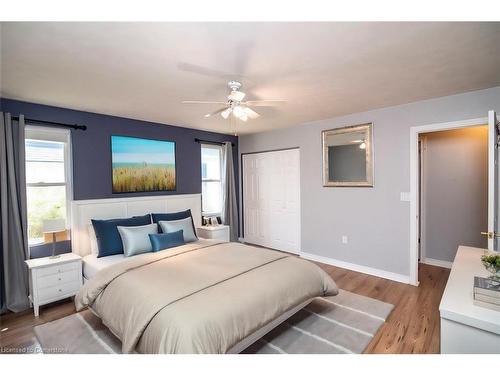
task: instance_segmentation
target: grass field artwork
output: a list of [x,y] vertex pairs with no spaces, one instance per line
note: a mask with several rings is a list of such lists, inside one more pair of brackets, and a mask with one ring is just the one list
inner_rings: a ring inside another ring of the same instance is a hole
[[176,189],[175,148],[175,142],[145,139],[125,136],[111,136],[112,162],[112,189],[113,193],[147,192],[158,191],[171,191]]

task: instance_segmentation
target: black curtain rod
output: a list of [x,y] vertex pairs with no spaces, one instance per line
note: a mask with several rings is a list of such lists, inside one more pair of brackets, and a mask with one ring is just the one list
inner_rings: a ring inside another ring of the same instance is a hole
[[[195,142],[200,143],[211,144],[218,145],[222,145],[225,143],[221,142],[213,141],[204,140],[197,138],[195,138]],[[231,142],[231,144],[234,148],[235,144]]]
[[[61,127],[70,128],[76,130],[81,130],[85,131],[88,127],[86,125],[68,124],[61,123],[49,121],[38,120],[26,118],[24,119],[25,123],[28,123],[36,125],[37,124],[41,124],[56,127]],[[12,120],[19,120],[19,116],[14,116],[13,115]]]

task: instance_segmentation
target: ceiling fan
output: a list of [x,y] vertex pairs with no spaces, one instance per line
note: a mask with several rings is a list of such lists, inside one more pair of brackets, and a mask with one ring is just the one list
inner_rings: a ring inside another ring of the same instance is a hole
[[228,119],[231,115],[243,121],[247,121],[249,119],[255,119],[260,116],[257,112],[250,108],[252,106],[274,106],[286,102],[285,100],[254,100],[244,101],[246,94],[240,90],[242,86],[240,82],[232,80],[228,82],[228,86],[231,91],[227,98],[227,101],[183,101],[182,104],[220,104],[225,106],[211,113],[205,114],[204,117],[208,118],[213,116],[219,114],[225,119]]

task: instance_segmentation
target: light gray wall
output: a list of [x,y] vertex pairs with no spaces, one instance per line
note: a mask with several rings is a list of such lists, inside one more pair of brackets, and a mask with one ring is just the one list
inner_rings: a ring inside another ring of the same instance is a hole
[[[301,169],[301,251],[409,276],[409,202],[400,202],[400,192],[408,192],[410,188],[410,154],[409,149],[410,127],[428,124],[484,117],[489,109],[500,110],[500,87],[472,92],[344,116],[305,124],[276,131],[240,136],[239,154],[294,147],[300,147]],[[322,186],[321,130],[358,124],[374,122],[374,188],[330,188]],[[348,244],[341,244],[341,235],[348,235]]]
[[422,235],[426,258],[452,262],[455,256],[459,245],[466,245],[476,247],[487,247],[487,239],[479,233],[487,230],[488,218],[488,128],[486,126],[473,128],[445,131],[426,134],[422,136],[424,158],[423,162],[422,183],[424,194],[422,202]]

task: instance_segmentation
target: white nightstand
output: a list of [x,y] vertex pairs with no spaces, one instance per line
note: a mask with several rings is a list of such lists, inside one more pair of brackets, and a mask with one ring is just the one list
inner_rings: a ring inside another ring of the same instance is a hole
[[39,306],[76,295],[82,285],[82,266],[81,257],[73,253],[63,254],[57,258],[49,258],[49,257],[27,260],[25,261],[29,269],[30,287],[30,301],[33,305],[35,317],[39,315]]
[[230,227],[226,225],[218,225],[216,226],[203,226],[197,227],[197,233],[199,237],[207,239],[214,239],[226,242],[230,242],[230,236],[229,229]]

